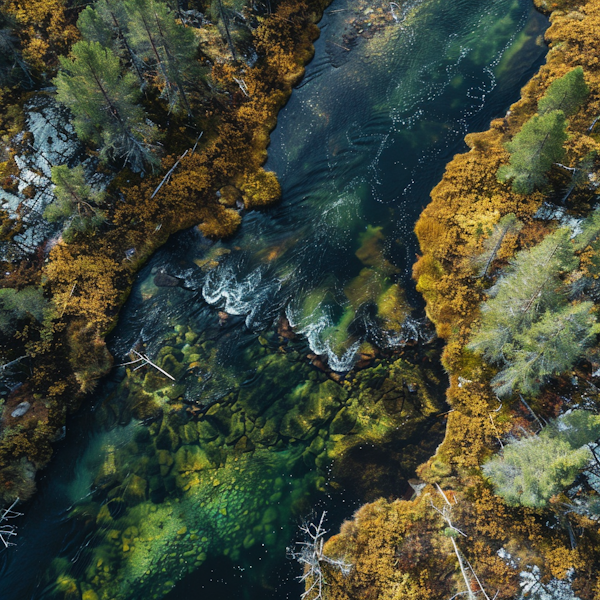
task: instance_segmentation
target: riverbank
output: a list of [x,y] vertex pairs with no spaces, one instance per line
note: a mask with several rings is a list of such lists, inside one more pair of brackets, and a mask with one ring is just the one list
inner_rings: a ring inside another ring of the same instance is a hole
[[[412,502],[380,500],[362,507],[324,547],[328,555],[342,558],[355,566],[346,578],[333,568],[326,568],[327,599],[378,598],[436,599],[460,594],[510,599],[533,593],[540,597],[597,598],[600,555],[597,523],[587,515],[567,509],[573,498],[558,494],[545,510],[509,506],[495,494],[481,472],[481,464],[499,449],[510,434],[519,436],[519,428],[530,428],[535,418],[550,419],[572,407],[597,402],[594,359],[589,358],[545,388],[532,403],[499,401],[490,383],[496,372],[465,347],[477,322],[490,280],[473,276],[473,257],[480,250],[483,236],[502,216],[513,213],[524,225],[517,239],[509,239],[495,258],[495,271],[505,266],[516,250],[534,246],[557,227],[555,221],[536,214],[548,197],[546,193],[518,194],[495,177],[500,166],[508,162],[509,155],[504,146],[533,114],[551,82],[581,65],[591,92],[579,110],[569,118],[566,164],[576,164],[586,155],[599,149],[596,118],[600,112],[599,44],[594,33],[600,26],[600,3],[594,0],[583,3],[536,3],[541,10],[550,11],[552,24],[545,37],[550,46],[547,62],[523,89],[521,98],[503,118],[493,121],[488,131],[467,136],[470,152],[453,157],[415,228],[422,250],[413,272],[439,336],[447,340],[442,361],[451,378],[447,398],[450,407],[445,438],[433,457],[417,470],[425,487]],[[571,198],[567,210],[557,210],[563,221],[588,215],[596,194],[580,193]],[[560,191],[564,176],[556,167],[549,175],[553,189]]]
[[[165,126],[164,153],[159,171],[143,178],[127,169],[115,173],[107,191],[112,200],[106,212],[106,222],[99,231],[77,236],[67,244],[63,240],[19,261],[4,264],[3,288],[23,289],[28,286],[41,286],[50,309],[41,323],[31,319],[21,320],[19,334],[2,342],[8,359],[20,359],[21,368],[27,371],[26,382],[5,398],[0,446],[0,497],[6,503],[17,497],[24,501],[33,495],[35,472],[46,465],[52,454],[52,441],[61,437],[67,414],[75,409],[113,364],[104,340],[117,321],[120,306],[124,303],[136,273],[149,257],[173,233],[200,223],[200,229],[207,237],[220,238],[232,235],[241,222],[240,206],[249,210],[277,200],[280,192],[276,177],[263,169],[270,132],[275,126],[278,112],[285,103],[313,53],[312,43],[318,36],[317,22],[326,4],[318,1],[309,3],[283,3],[271,14],[264,15],[253,33],[252,47],[258,58],[253,67],[223,58],[222,41],[215,35],[201,44],[202,61],[212,66],[211,77],[217,92],[194,107],[202,116],[193,120],[191,128],[184,118],[170,114]],[[72,13],[63,35],[65,44],[71,44],[78,37]],[[4,185],[13,185],[14,153],[3,166]],[[67,47],[57,45],[55,29],[51,29],[45,52],[65,51]],[[2,230],[9,245],[19,229],[9,220],[11,231]],[[13,113],[32,95],[29,91],[13,105]],[[16,406],[30,406],[24,416],[14,413]],[[157,191],[164,176],[174,167],[170,180]],[[24,26],[24,41],[36,35]],[[23,20],[18,5],[14,9],[15,18]],[[67,18],[62,11],[53,19]]]

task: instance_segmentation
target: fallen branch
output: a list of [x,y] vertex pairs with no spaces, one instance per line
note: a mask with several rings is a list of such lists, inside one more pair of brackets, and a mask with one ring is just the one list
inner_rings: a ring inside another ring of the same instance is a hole
[[346,51],[350,52],[350,49],[334,42],[330,40],[328,40],[328,42],[336,46],[345,50]]
[[323,553],[324,537],[328,531],[324,529],[323,524],[326,513],[324,510],[318,524],[310,523],[303,524],[300,528],[305,537],[304,541],[296,543],[302,548],[298,551],[288,548],[288,556],[298,561],[305,569],[304,574],[298,578],[302,582],[310,581],[311,585],[301,594],[301,599],[322,600],[324,587],[326,583],[323,574],[321,564],[325,563],[335,567],[345,576],[350,573],[352,565],[340,559],[334,559],[327,556]]
[[8,519],[16,518],[24,515],[23,514],[14,510],[14,508],[20,500],[17,498],[10,507],[4,510],[0,516],[0,539],[6,548],[7,548],[16,544],[10,541],[10,538],[17,535],[16,528],[14,525],[10,525],[5,523]]
[[153,199],[164,184],[168,180],[175,169],[180,163],[182,159],[186,156],[190,149],[187,149],[179,158],[170,170],[169,170],[151,196],[151,199]]
[[[135,350],[131,351],[136,355],[142,360],[146,361],[146,363],[136,368],[139,368],[148,364],[166,376],[173,381],[177,381],[175,378],[160,367],[151,361],[147,356],[140,353]],[[134,361],[137,362],[139,361]]]

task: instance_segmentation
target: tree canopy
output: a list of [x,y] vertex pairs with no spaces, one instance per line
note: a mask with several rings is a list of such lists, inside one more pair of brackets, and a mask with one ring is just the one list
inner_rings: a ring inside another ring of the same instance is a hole
[[48,205],[43,214],[47,221],[69,223],[62,235],[68,240],[77,232],[84,232],[97,227],[103,222],[105,216],[103,211],[97,206],[104,202],[105,193],[94,190],[86,182],[83,166],[79,165],[71,169],[66,165],[52,167],[51,173],[52,181],[55,185],[54,193],[56,200]]
[[563,146],[568,138],[566,130],[567,123],[564,112],[556,110],[539,115],[535,115],[524,124],[521,130],[506,146],[511,155],[509,164],[501,167],[498,172],[498,179],[503,182],[512,180],[512,187],[515,192],[523,194],[529,194],[537,187],[543,186],[547,181],[546,174],[554,163],[561,160],[565,152]]
[[589,87],[585,81],[583,68],[579,66],[552,82],[545,94],[538,102],[538,113],[541,115],[557,110],[562,111],[566,117],[570,116],[576,112],[589,94]]
[[194,78],[199,78],[198,63],[195,59],[197,44],[193,30],[177,23],[172,13],[165,3],[154,0],[126,0],[123,4],[128,18],[126,38],[133,53],[142,60],[144,66],[161,92],[161,96],[167,101],[170,110],[179,110],[183,107],[190,116],[192,110],[188,95],[188,90]]
[[[490,362],[500,364],[503,368],[491,382],[500,396],[507,396],[517,389],[525,393],[535,394],[548,378],[566,371],[582,356],[600,331],[600,327],[592,313],[593,304],[589,302],[569,303],[565,284],[560,279],[561,274],[572,270],[579,264],[574,252],[578,246],[571,241],[571,234],[569,228],[561,228],[532,248],[518,253],[499,280],[488,292],[489,298],[481,307],[481,321],[467,347],[481,354]],[[589,239],[591,224],[584,228],[583,234]]]
[[561,417],[542,430],[538,435],[507,443],[500,456],[496,456],[483,465],[483,472],[491,481],[497,494],[504,498],[508,504],[540,508],[545,506],[550,498],[572,484],[576,476],[590,462],[592,455],[588,445],[597,440],[600,435],[600,417],[584,410],[575,410]]
[[61,57],[60,61],[62,69],[54,80],[57,87],[57,99],[74,113],[74,129],[82,139],[97,143],[102,159],[123,159],[135,170],[143,170],[145,163],[156,163],[153,144],[158,134],[156,126],[148,122],[144,111],[136,102],[139,96],[139,90],[132,73],[121,74],[119,58],[109,49],[103,47],[100,43],[81,41],[73,46],[70,58]]

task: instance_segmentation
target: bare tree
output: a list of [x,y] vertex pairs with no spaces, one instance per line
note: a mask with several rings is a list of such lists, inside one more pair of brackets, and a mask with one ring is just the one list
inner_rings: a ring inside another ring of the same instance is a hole
[[324,600],[323,591],[326,583],[322,568],[324,563],[339,569],[344,576],[348,576],[353,566],[341,559],[332,559],[323,553],[324,537],[328,532],[322,525],[327,511],[323,511],[318,524],[306,522],[299,528],[305,537],[304,541],[295,543],[301,549],[288,548],[287,552],[289,557],[299,562],[304,568],[304,574],[298,578],[302,582],[309,582],[310,585],[301,596],[301,600]]
[[0,539],[6,548],[10,546],[15,546],[14,542],[10,541],[10,538],[17,535],[16,530],[16,525],[8,524],[8,520],[22,516],[24,514],[13,510],[19,501],[18,497],[9,508],[3,510],[0,516]]
[[[459,535],[466,538],[468,536],[453,524],[452,517],[452,510],[454,505],[451,503],[446,495],[438,484],[435,484],[440,495],[444,499],[444,504],[441,509],[436,506],[433,501],[430,501],[431,506],[440,514],[448,526],[447,530],[448,536],[452,543],[455,554],[457,558],[462,576],[466,586],[466,590],[455,595],[455,597],[461,594],[466,594],[469,600],[476,600],[476,594],[481,592],[486,600],[490,599],[477,575],[469,561],[462,554],[455,539]],[[473,590],[473,584],[469,575],[469,570],[479,589],[477,592]]]

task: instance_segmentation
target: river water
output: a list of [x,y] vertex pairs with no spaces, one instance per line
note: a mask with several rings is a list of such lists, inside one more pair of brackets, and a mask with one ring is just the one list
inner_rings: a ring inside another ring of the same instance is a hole
[[210,243],[194,229],[175,236],[142,270],[109,344],[118,364],[128,362],[128,351],[135,346],[175,380],[139,363],[115,368],[88,408],[69,421],[67,439],[59,444],[54,462],[40,478],[40,490],[21,521],[17,546],[0,554],[0,599],[52,598],[88,600],[154,598],[189,599],[218,594],[224,599],[299,598],[298,565],[285,559],[285,548],[295,540],[300,518],[327,509],[333,529],[361,503],[381,495],[402,496],[417,464],[433,452],[443,432],[443,388],[436,347],[420,317],[422,306],[409,278],[417,247],[412,229],[451,155],[463,150],[465,133],[486,128],[491,118],[502,116],[547,52],[540,39],[548,23],[526,0],[424,0],[410,4],[361,4],[361,0],[335,0],[320,24],[322,33],[305,77],[282,112],[271,138],[267,168],[276,171],[283,187],[283,202],[267,210],[246,214],[240,232],[228,242]]

